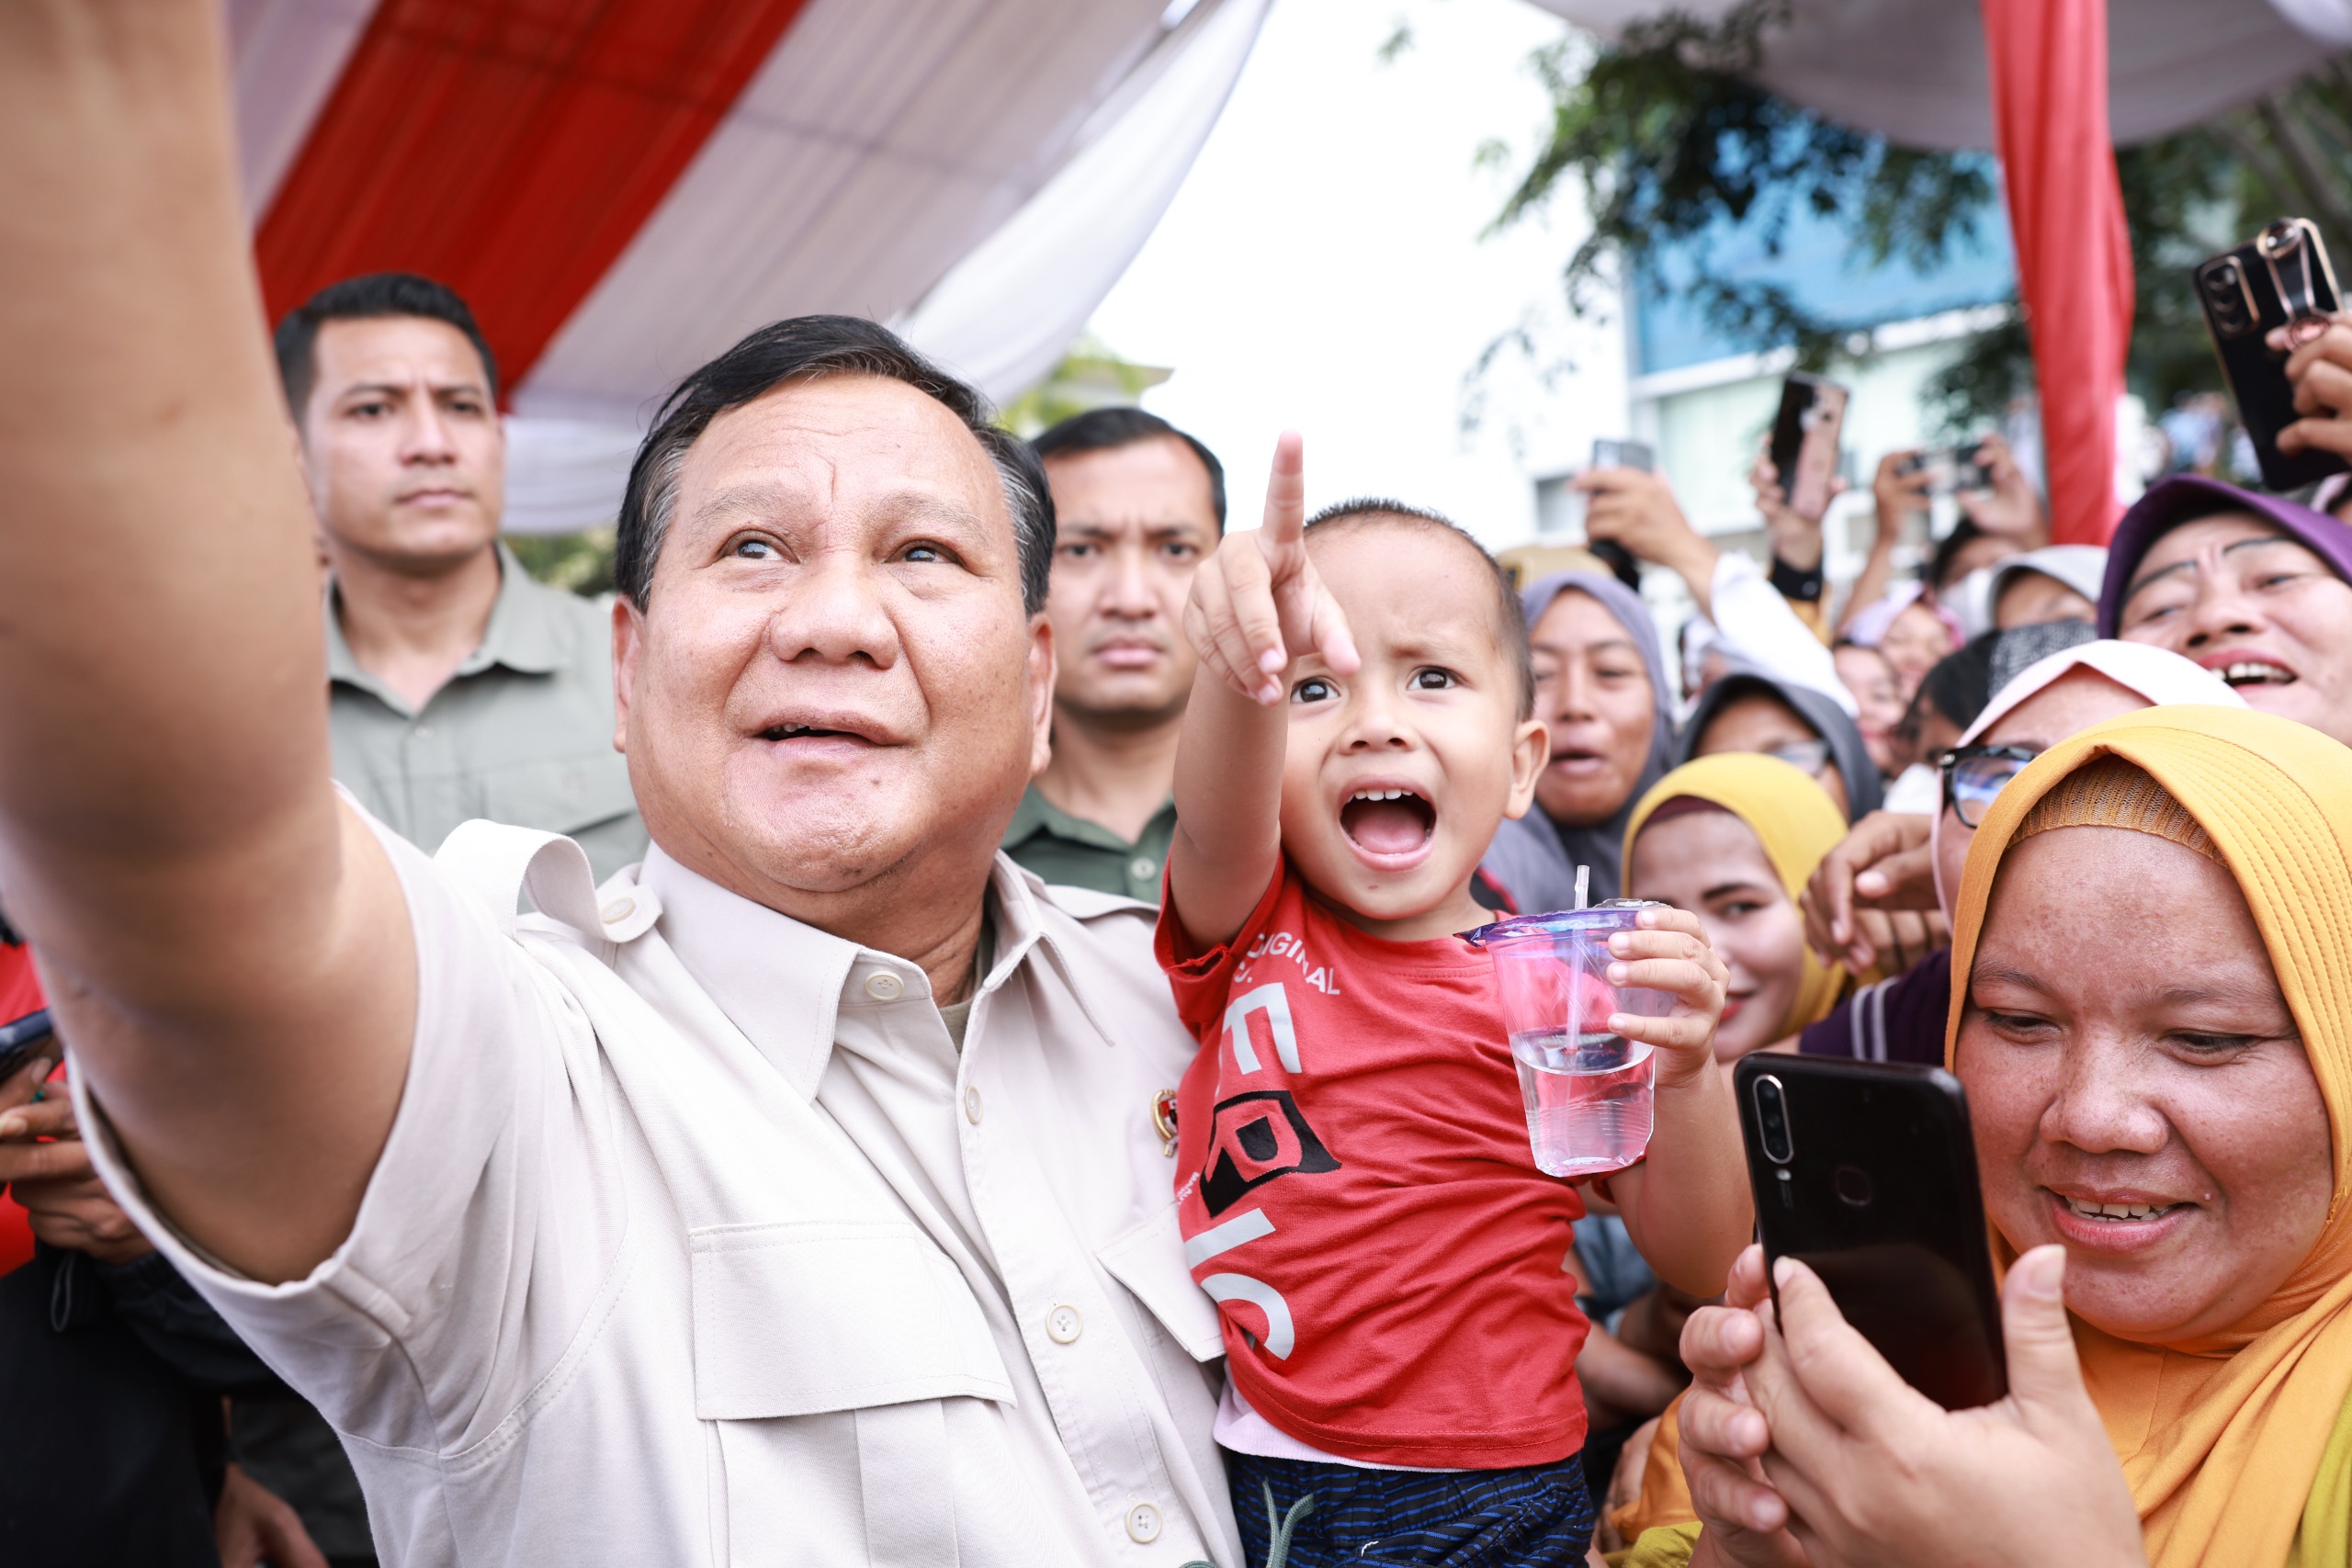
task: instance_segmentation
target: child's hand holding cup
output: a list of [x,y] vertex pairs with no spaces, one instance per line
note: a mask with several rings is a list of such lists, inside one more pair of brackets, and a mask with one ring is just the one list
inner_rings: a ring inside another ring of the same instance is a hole
[[1656,1084],[1662,1089],[1693,1081],[1714,1069],[1713,1040],[1727,997],[1727,968],[1711,948],[1696,914],[1658,904],[1639,909],[1634,929],[1613,933],[1608,940],[1609,964],[1605,976],[1611,986],[1666,993],[1673,1004],[1661,1015],[1618,1011],[1610,1017],[1609,1027],[1627,1039],[1651,1044],[1658,1053]]
[[1507,919],[1466,935],[1492,955],[1537,1167],[1548,1174],[1574,1179],[1621,1169],[1644,1157],[1653,1131],[1657,1089],[1674,1090],[1713,1071],[1713,1042],[1726,994],[1727,971],[1704,939],[1697,916],[1659,904],[1613,900],[1592,908]]

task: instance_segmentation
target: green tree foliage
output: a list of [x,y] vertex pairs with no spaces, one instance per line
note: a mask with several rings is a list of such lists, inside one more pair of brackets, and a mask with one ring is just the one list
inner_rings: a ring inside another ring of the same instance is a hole
[[591,598],[614,592],[616,529],[610,525],[576,533],[541,536],[509,535],[505,541],[533,578]]
[[[1727,238],[1776,255],[1792,217],[1804,210],[1842,227],[1856,262],[1867,265],[1898,260],[1928,272],[1986,225],[2003,223],[1994,164],[1984,155],[1909,149],[1827,120],[1749,82],[1764,32],[1785,14],[1786,0],[1752,0],[1713,28],[1671,13],[1637,25],[1611,45],[1572,33],[1532,60],[1552,100],[1552,122],[1494,222],[1502,229],[1544,209],[1565,186],[1581,193],[1592,226],[1562,271],[1566,304],[1580,315],[1634,286],[1640,263],[1669,250],[1694,263],[1688,297],[1712,328],[1755,349],[1791,345],[1810,367],[1867,346],[1867,323],[1832,320],[1808,310],[1784,288],[1709,265]],[[2183,391],[2221,385],[2188,282],[2188,267],[2284,212],[2312,217],[2338,257],[2352,254],[2352,67],[2322,59],[2306,77],[2210,121],[2117,154],[2140,294],[2130,369],[2132,385],[2160,409]],[[1939,422],[1957,428],[1994,416],[2033,384],[2028,332],[2013,308],[2008,323],[1975,337],[1929,389]]]
[[1027,440],[1063,420],[1107,404],[1135,404],[1146,389],[1166,380],[1170,373],[1166,368],[1139,365],[1125,359],[1089,333],[1081,336],[1046,378],[1000,411],[998,423]]

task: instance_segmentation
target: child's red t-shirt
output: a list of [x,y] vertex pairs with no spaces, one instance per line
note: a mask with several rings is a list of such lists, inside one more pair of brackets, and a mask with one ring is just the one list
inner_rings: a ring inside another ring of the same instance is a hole
[[1587,1416],[1573,1366],[1589,1325],[1576,1303],[1577,1277],[1563,1267],[1583,1204],[1576,1190],[1535,1168],[1489,958],[1452,938],[1396,943],[1364,934],[1312,897],[1287,862],[1231,943],[1194,954],[1167,902],[1156,942],[1182,1017],[1204,1046],[1182,1081],[1178,1109],[1180,1220],[1193,1275],[1219,1303],[1229,1373],[1252,1409],[1290,1437],[1343,1459],[1418,1468],[1495,1469],[1556,1462],[1582,1449]]
[[[28,947],[0,942],[0,1022],[9,1022],[45,1005]],[[27,1213],[10,1196],[0,1201],[0,1274],[6,1274],[31,1258],[33,1240]]]

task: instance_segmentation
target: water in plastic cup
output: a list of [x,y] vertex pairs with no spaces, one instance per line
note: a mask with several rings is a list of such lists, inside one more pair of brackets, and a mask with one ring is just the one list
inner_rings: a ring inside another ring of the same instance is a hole
[[1536,1165],[1548,1175],[1574,1178],[1625,1168],[1645,1155],[1654,1124],[1653,1047],[1603,1032],[1589,1032],[1572,1040],[1563,1031],[1539,1031],[1510,1038]]
[[1607,981],[1609,936],[1635,927],[1640,908],[1662,907],[1632,900],[1612,900],[1589,909],[1511,918],[1466,934],[1494,960],[1507,1036],[1519,1075],[1535,1164],[1548,1174],[1576,1178],[1623,1168],[1644,1156],[1654,1124],[1653,1048],[1626,1040],[1607,1028],[1611,1013],[1662,1017],[1674,1004],[1671,995],[1647,988],[1615,987]]

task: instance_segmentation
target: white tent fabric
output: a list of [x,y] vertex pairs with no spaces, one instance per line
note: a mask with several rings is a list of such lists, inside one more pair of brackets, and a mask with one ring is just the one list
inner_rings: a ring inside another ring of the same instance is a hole
[[225,10],[234,74],[242,175],[249,219],[258,222],[297,156],[376,8],[376,0],[227,0]]
[[[1793,0],[1787,22],[1767,32],[1758,83],[1840,123],[1885,135],[1902,145],[1944,149],[1990,149],[1994,143],[1988,73],[1976,0]],[[2351,0],[2109,0],[2110,121],[2119,142],[2146,141],[2210,117],[2291,80],[2352,40]],[[1634,23],[1673,11],[1712,23],[1733,12],[1738,0],[1534,0],[1537,5],[1590,30],[1613,39]]]
[[912,343],[1001,401],[1014,397],[1046,375],[1137,254],[1176,193],[1219,116],[1258,34],[1272,0],[1203,0],[1097,118],[1081,149],[1028,205],[972,252],[897,326]]
[[[521,531],[566,531],[611,519],[634,441],[674,378],[765,321],[832,310],[900,321],[919,344],[977,376],[992,396],[1010,397],[1053,366],[1158,221],[1227,97],[1270,0],[1203,0],[1188,8],[1164,0],[807,0],[710,137],[510,390],[509,526]],[[254,223],[263,221],[377,16],[378,0],[223,0],[236,78],[243,183]]]

